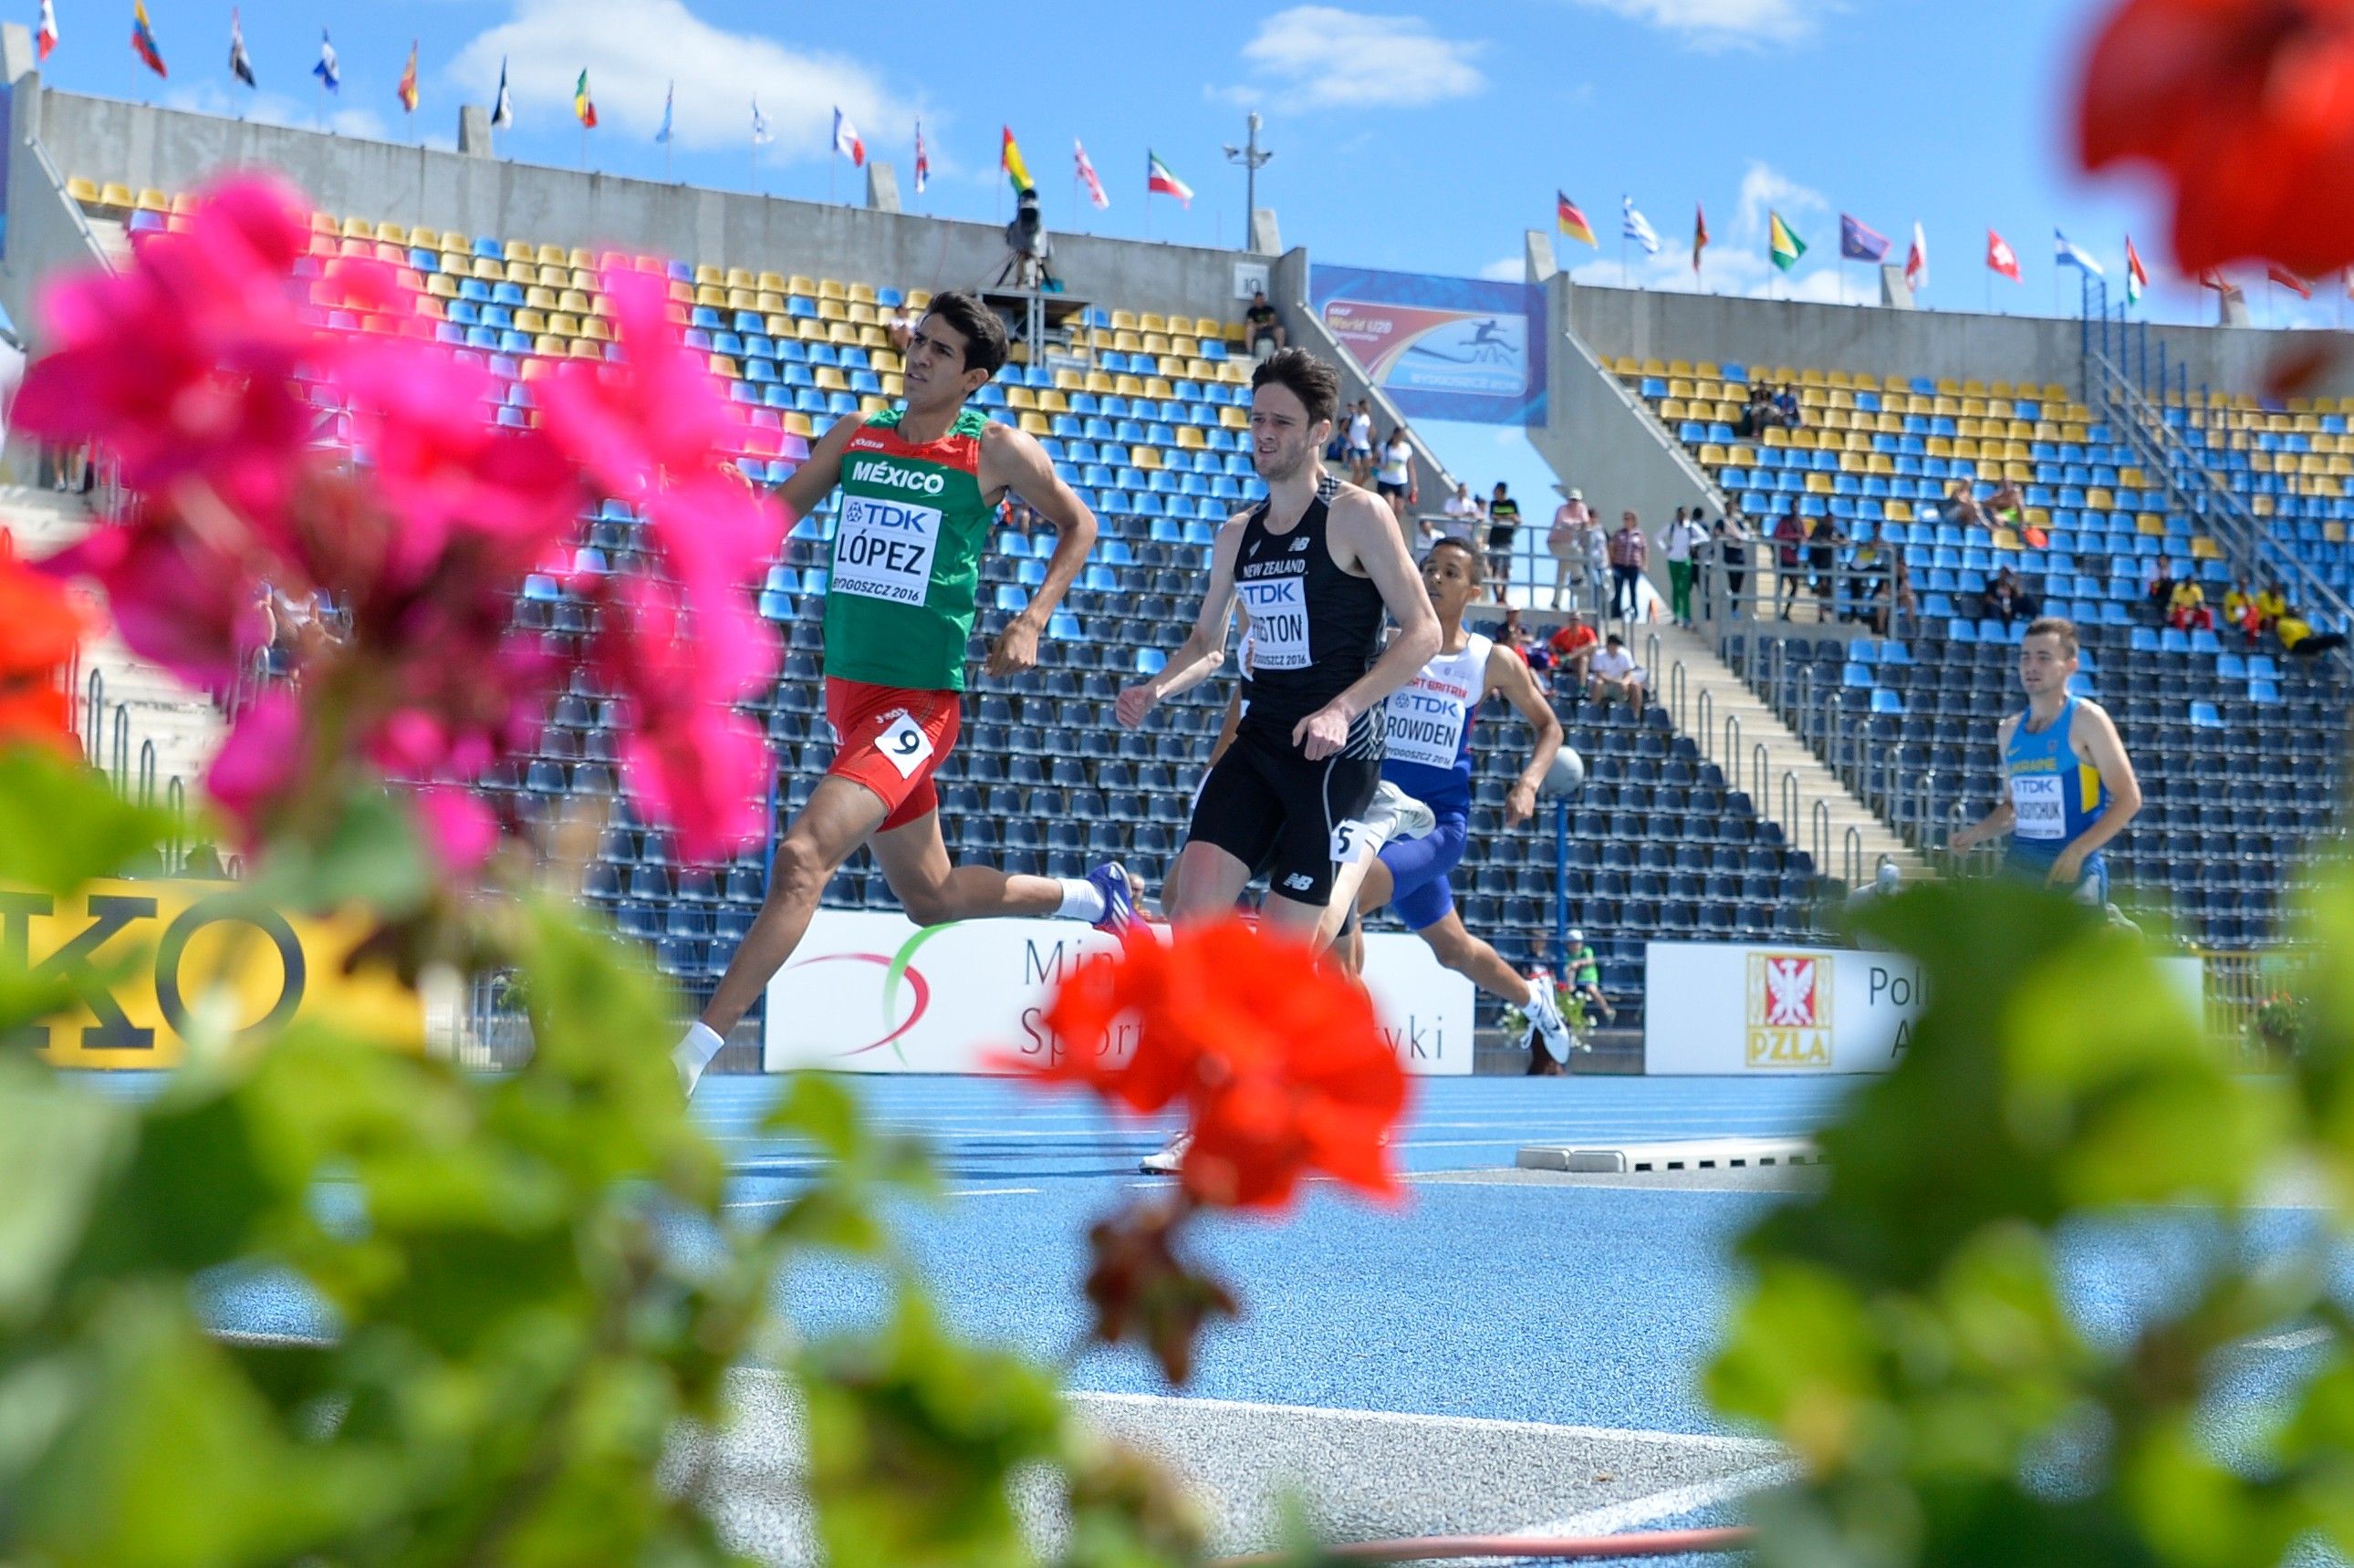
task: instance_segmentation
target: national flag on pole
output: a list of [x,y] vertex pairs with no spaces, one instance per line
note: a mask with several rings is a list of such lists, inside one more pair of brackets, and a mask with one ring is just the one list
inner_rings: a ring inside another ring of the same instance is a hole
[[1840,219],[1840,254],[1843,259],[1871,263],[1882,260],[1892,244],[1889,239],[1851,216],[1842,213]]
[[143,0],[134,0],[134,23],[132,37],[132,47],[142,60],[160,77],[167,78],[168,72],[154,39]]
[[926,190],[929,174],[928,160],[919,120],[915,122],[915,153],[913,173],[914,191],[920,195]]
[[751,99],[751,139],[754,145],[762,145],[772,142],[773,138],[769,126],[758,102],[757,93]]
[[45,62],[56,47],[58,40],[58,32],[52,0],[41,0],[36,41],[38,61]]
[[2023,281],[2016,255],[2005,240],[1995,231],[1990,228],[1988,232],[1988,243],[1986,264],[1988,269],[2017,282]]
[[2276,262],[2267,262],[2266,275],[2269,281],[2292,290],[2301,298],[2309,300],[2312,296],[2312,288],[2309,282],[2300,275]]
[[242,37],[240,19],[237,8],[232,9],[232,30],[229,67],[234,77],[258,91],[258,80]]
[[500,80],[490,122],[493,128],[503,128],[512,125],[514,118],[507,80],[507,60],[503,57]]
[[1176,177],[1158,157],[1148,149],[1148,195],[1157,193],[1173,196],[1189,208],[1193,193],[1192,189]]
[[2148,287],[2147,273],[2129,235],[2126,238],[2125,251],[2126,266],[2126,292],[2128,305],[2137,304]]
[[2094,277],[2105,277],[2105,270],[2097,260],[2080,247],[2068,240],[2063,232],[2055,228],[2055,265],[2073,266]]
[[854,126],[837,106],[833,111],[832,149],[838,154],[848,158],[854,166],[864,166],[864,144]]
[[[597,111],[590,94],[588,70],[584,69],[579,74],[576,85],[574,102],[576,116],[584,128],[592,129],[599,125]],[[666,108],[665,127],[669,124]]]
[[1002,127],[1001,166],[1017,194],[1034,187],[1026,166],[1026,163],[1009,127]]
[[1769,209],[1769,258],[1774,265],[1787,273],[1794,268],[1808,248],[1779,214]]
[[1075,137],[1075,159],[1076,175],[1087,192],[1092,205],[1098,209],[1107,208],[1109,205],[1108,196],[1096,170],[1080,143]]
[[1904,276],[1908,288],[1916,293],[1925,290],[1929,277],[1927,247],[1923,225],[1916,220],[1904,268]]
[[1625,238],[1641,247],[1648,255],[1656,255],[1659,249],[1659,242],[1656,233],[1647,220],[1632,204],[1631,196],[1622,196],[1622,232]]
[[653,139],[659,143],[667,143],[672,141],[673,130],[674,86],[674,81],[667,83],[663,116]]
[[1702,252],[1711,241],[1706,223],[1703,206],[1696,203],[1696,219],[1691,251],[1691,266],[1696,275],[1701,271]]
[[1592,228],[1580,208],[1563,193],[1556,191],[1556,220],[1559,232],[1588,246],[1598,248]]
[[2201,269],[2195,277],[2199,286],[2223,293],[2233,292],[2233,285],[2215,268]]
[[411,49],[397,90],[397,94],[403,105],[405,112],[414,114],[419,105],[419,98],[418,79],[418,41],[413,38]]
[[313,74],[320,79],[325,90],[339,92],[340,81],[339,63],[327,29],[323,28],[320,58],[313,68]]

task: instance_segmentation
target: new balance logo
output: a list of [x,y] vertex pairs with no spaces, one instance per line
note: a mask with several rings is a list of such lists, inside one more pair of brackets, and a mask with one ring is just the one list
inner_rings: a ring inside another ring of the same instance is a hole
[[1289,551],[1296,552],[1303,551],[1308,548],[1310,542],[1309,538],[1304,535],[1292,541],[1288,547]]
[[1313,878],[1304,874],[1295,873],[1284,879],[1284,885],[1295,891],[1306,891],[1313,886]]

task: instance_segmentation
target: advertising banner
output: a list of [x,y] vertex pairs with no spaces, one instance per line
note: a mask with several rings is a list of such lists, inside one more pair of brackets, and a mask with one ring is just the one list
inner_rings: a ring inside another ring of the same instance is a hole
[[1407,418],[1528,425],[1544,421],[1546,382],[1543,290],[1524,284],[1318,265],[1310,267],[1310,302],[1319,319],[1350,354],[1369,380],[1383,390]]
[[[811,1066],[838,1071],[904,1074],[970,1074],[986,1071],[989,1057],[1002,1054],[1042,1063],[1058,1060],[1066,1046],[1041,1021],[1052,987],[1081,962],[1117,951],[1115,940],[1075,922],[1041,919],[976,920],[934,928],[907,951],[919,931],[896,912],[820,910],[795,956],[768,988],[765,1067],[771,1072]],[[1367,937],[1365,973],[1385,1033],[1408,1073],[1469,1075],[1472,1065],[1473,989],[1469,980],[1440,967],[1426,943],[1409,934],[1385,933]],[[1132,1049],[1134,1043],[1115,1037],[1108,1045],[1116,1057]],[[893,985],[892,964],[905,951],[905,968]]]
[[[1652,942],[1646,947],[1645,1070],[1647,1074],[1728,1075],[1887,1072],[1901,1060],[1924,1004],[1920,970],[1914,960],[1898,954],[1811,948]],[[2195,1012],[2200,1003],[2202,975],[2196,958],[2167,958],[2159,965]]]
[[122,975],[87,1007],[27,1031],[24,1040],[58,1067],[156,1069],[178,1065],[194,1011],[226,994],[233,1028],[280,1027],[297,1020],[328,1021],[395,1046],[422,1048],[424,1014],[419,998],[386,974],[345,975],[343,966],[369,930],[366,919],[356,916],[321,921],[290,919],[231,883],[107,880],[61,898],[41,892],[0,887],[0,954],[39,973],[86,969]]

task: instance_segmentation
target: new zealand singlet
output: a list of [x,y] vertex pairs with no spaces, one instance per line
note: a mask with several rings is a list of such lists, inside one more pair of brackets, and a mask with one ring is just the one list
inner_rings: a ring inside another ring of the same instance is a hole
[[[1339,483],[1328,477],[1296,525],[1283,534],[1271,533],[1266,525],[1271,502],[1263,502],[1247,515],[1235,568],[1237,593],[1249,615],[1254,653],[1243,683],[1244,726],[1280,733],[1287,742],[1298,721],[1318,711],[1360,679],[1377,659],[1384,603],[1377,584],[1344,571],[1332,558],[1329,542],[1329,502]],[[1381,756],[1382,710],[1377,705],[1353,722],[1342,755],[1356,758]]]

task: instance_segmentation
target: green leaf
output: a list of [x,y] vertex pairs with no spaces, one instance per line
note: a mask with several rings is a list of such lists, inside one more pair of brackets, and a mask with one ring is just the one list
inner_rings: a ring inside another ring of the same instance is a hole
[[25,884],[56,895],[65,895],[92,880],[119,874],[140,853],[153,850],[170,832],[171,818],[161,810],[139,808],[117,796],[95,769],[34,747],[0,747],[0,884]]
[[434,889],[433,857],[401,800],[380,789],[349,795],[325,840],[314,847],[290,841],[278,841],[262,858],[249,888],[260,900],[288,909],[328,911],[356,904],[386,920],[398,920],[421,908]]
[[130,1143],[128,1117],[118,1108],[24,1056],[0,1055],[0,1340],[26,1328],[46,1308],[64,1267],[79,1249],[106,1182]]

